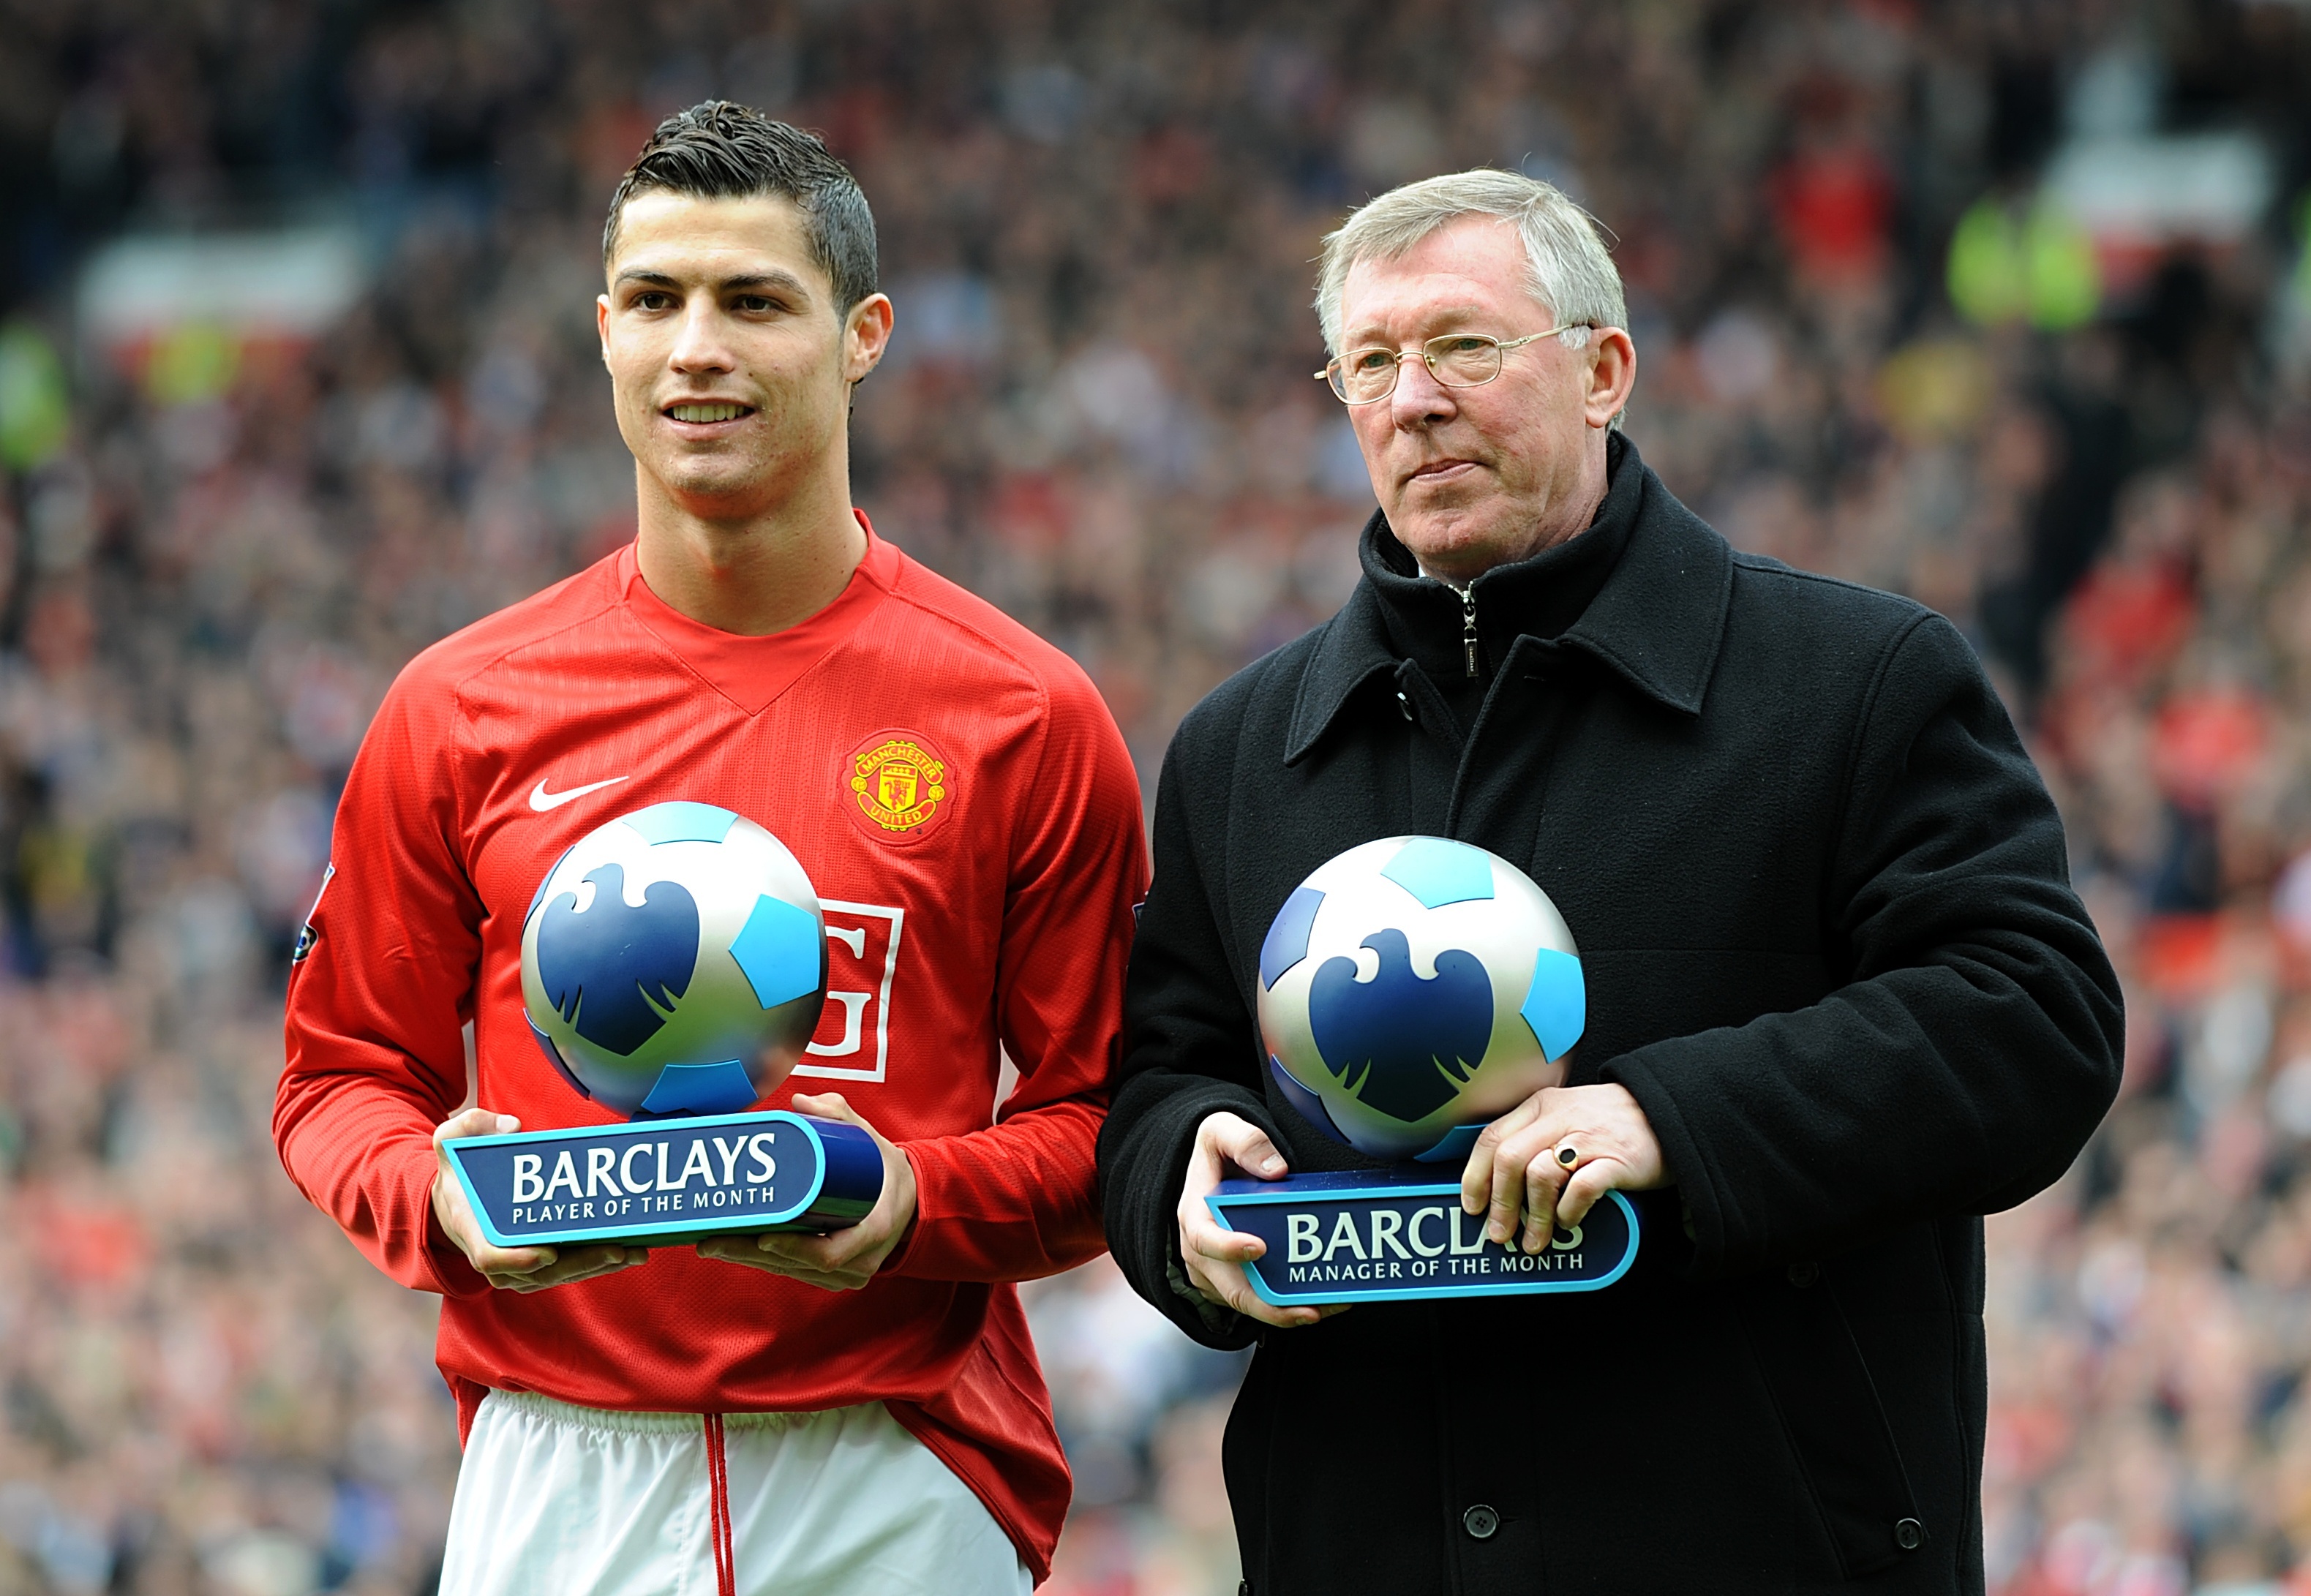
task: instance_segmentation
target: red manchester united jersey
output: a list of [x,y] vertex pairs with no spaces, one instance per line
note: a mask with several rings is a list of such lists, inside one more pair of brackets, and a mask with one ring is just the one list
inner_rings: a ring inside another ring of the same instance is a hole
[[[393,685],[354,764],[337,814],[333,867],[291,980],[275,1136],[289,1174],[388,1275],[445,1296],[437,1355],[468,1419],[484,1388],[526,1390],[597,1408],[710,1412],[824,1409],[877,1399],[975,1489],[1042,1576],[1067,1504],[1068,1478],[1014,1282],[1064,1269],[1100,1250],[1093,1150],[1118,1034],[1121,981],[1146,866],[1137,780],[1110,715],[1079,669],[1026,630],[868,534],[868,555],[839,598],[803,624],[763,639],[719,632],[670,609],[639,578],[632,547],[427,650]],[[528,1032],[519,982],[521,926],[538,883],[572,842],[621,814],[677,798],[726,807],[771,829],[807,869],[824,910],[831,992],[804,1064],[775,1095],[836,1089],[911,1158],[920,1205],[912,1230],[866,1289],[835,1294],[666,1247],[636,1269],[528,1295],[490,1289],[431,1217],[432,1132],[467,1095],[462,1025],[475,1027],[478,1103],[536,1129],[614,1120],[561,1080]],[[999,1050],[1018,1068],[1017,1087],[996,1106]]]

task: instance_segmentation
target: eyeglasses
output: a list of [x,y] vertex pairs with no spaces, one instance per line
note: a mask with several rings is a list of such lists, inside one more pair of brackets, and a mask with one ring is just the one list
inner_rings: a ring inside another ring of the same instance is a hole
[[[1527,344],[1579,327],[1593,327],[1593,323],[1568,323],[1509,341],[1473,333],[1447,334],[1426,341],[1417,353],[1434,379],[1442,386],[1454,388],[1482,386],[1500,377],[1504,354]],[[1401,362],[1414,353],[1374,346],[1348,351],[1312,375],[1328,382],[1335,395],[1350,406],[1370,404],[1388,397],[1396,388]]]

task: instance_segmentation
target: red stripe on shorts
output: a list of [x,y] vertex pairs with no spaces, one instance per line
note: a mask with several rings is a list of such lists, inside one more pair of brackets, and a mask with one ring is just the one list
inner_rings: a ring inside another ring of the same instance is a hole
[[719,1596],[736,1596],[735,1549],[731,1519],[724,1424],[720,1415],[702,1415],[707,1452],[710,1491],[710,1531],[714,1557]]

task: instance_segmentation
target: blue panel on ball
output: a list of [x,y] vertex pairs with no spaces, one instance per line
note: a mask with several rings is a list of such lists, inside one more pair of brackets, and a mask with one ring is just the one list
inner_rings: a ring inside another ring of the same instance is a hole
[[1484,1127],[1472,1124],[1455,1127],[1430,1148],[1416,1156],[1415,1162],[1425,1164],[1464,1163]]
[[1379,954],[1379,968],[1371,981],[1358,981],[1355,960],[1335,955],[1320,966],[1310,987],[1310,1031],[1325,1064],[1365,1106],[1408,1123],[1424,1119],[1451,1102],[1481,1062],[1489,1046],[1494,1020],[1491,981],[1479,958],[1462,949],[1447,949],[1436,955],[1435,977],[1421,979],[1412,969],[1406,933],[1392,928],[1374,932],[1361,945]]
[[650,1115],[737,1112],[748,1108],[757,1100],[757,1092],[741,1060],[733,1060],[704,1064],[669,1064],[664,1067],[641,1106],[641,1113]]
[[713,806],[684,801],[672,801],[656,805],[622,817],[623,823],[636,831],[653,845],[688,841],[720,843],[738,817],[734,813]]
[[665,880],[650,883],[641,907],[625,903],[624,868],[614,863],[599,866],[582,879],[597,888],[591,904],[580,912],[575,892],[556,895],[541,912],[536,941],[538,976],[550,1001],[581,1038],[615,1054],[630,1055],[657,1033],[672,1007],[688,988],[698,957],[700,920],[694,898],[683,885]]
[[1272,1077],[1285,1098],[1300,1114],[1324,1133],[1343,1145],[1353,1145],[1334,1121],[1319,1096],[1291,1076],[1271,1053],[1269,1060]]
[[1461,902],[1490,899],[1495,896],[1489,857],[1484,850],[1444,839],[1422,837],[1408,841],[1381,872],[1431,910]]
[[525,1015],[532,1034],[555,1070],[566,1083],[583,1098],[591,1100],[592,1093],[571,1070],[549,1036]]
[[818,922],[801,908],[770,895],[761,895],[730,947],[731,955],[748,981],[762,1007],[769,1009],[808,994],[821,984],[824,936]]
[[1552,1062],[1569,1051],[1585,1029],[1585,988],[1580,959],[1572,955],[1547,947],[1539,950],[1529,994],[1519,1010],[1546,1056]]
[[1295,889],[1272,922],[1261,948],[1260,972],[1263,989],[1271,988],[1281,976],[1305,958],[1314,918],[1325,897],[1322,892],[1304,886]]

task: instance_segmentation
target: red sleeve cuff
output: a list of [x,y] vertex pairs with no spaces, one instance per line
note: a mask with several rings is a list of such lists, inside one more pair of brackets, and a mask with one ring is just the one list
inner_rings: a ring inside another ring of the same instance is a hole
[[914,1213],[896,1245],[885,1257],[876,1271],[879,1275],[903,1276],[924,1229],[928,1200],[931,1195],[932,1182],[927,1165],[932,1163],[917,1147],[902,1146],[902,1156],[906,1157],[913,1173],[916,1196]]
[[416,1196],[423,1216],[423,1236],[420,1251],[422,1269],[430,1278],[419,1286],[451,1297],[476,1297],[493,1289],[444,1232],[432,1200],[432,1184],[439,1167],[430,1140],[422,1148],[422,1159],[413,1156],[411,1174],[416,1182]]

